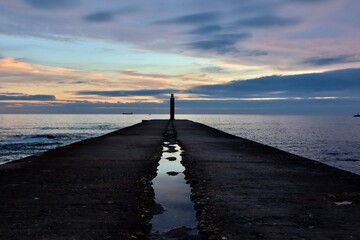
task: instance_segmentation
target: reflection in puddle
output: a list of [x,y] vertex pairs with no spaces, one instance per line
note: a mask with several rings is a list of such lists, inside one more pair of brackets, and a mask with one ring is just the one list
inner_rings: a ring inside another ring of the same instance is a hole
[[166,173],[170,176],[175,176],[179,174],[178,172],[170,171],[172,172],[168,172]]
[[152,237],[157,236],[162,238],[160,239],[173,238],[182,238],[188,236],[196,237],[198,233],[196,228],[197,224],[194,207],[190,199],[190,185],[186,184],[184,172],[185,168],[181,163],[181,147],[176,143],[164,142],[162,156],[160,160],[157,172],[157,176],[152,181],[155,194],[156,205],[161,207],[164,211],[158,211],[153,217],[151,222],[152,226]]

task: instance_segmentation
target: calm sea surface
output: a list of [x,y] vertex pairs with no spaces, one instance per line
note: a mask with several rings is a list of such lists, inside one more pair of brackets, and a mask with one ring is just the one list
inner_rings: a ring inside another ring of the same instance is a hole
[[[288,116],[250,115],[177,115],[177,119],[188,119],[200,122],[232,134],[269,145],[289,152],[323,162],[327,164],[360,174],[360,119],[349,116]],[[98,136],[139,122],[146,119],[167,119],[169,115],[0,115],[0,164],[34,154],[39,154],[43,151],[88,138]]]

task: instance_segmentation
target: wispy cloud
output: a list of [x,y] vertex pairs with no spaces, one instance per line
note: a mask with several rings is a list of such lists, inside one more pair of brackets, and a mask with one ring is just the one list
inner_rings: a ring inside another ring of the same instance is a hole
[[98,12],[90,14],[87,15],[83,17],[84,20],[90,22],[106,22],[113,21],[115,16],[116,16],[116,13],[111,11],[101,11],[103,12]]
[[223,73],[227,71],[222,67],[216,66],[210,66],[208,67],[204,67],[200,69],[203,72],[210,73],[208,72],[213,73]]
[[138,8],[132,7],[125,7],[117,10],[105,11],[101,11],[89,14],[84,16],[83,19],[84,20],[88,22],[107,22],[114,21],[117,16],[122,15],[130,14],[134,13],[138,11]]
[[157,96],[167,94],[176,93],[180,91],[173,89],[151,89],[145,90],[147,89],[143,90],[121,90],[101,91],[80,91],[75,94],[84,95],[94,95],[99,96],[116,97],[135,96]]
[[120,72],[122,73],[122,74],[130,76],[141,77],[155,78],[164,79],[172,78],[176,77],[180,77],[180,75],[174,75],[164,74],[160,74],[142,73],[141,72],[134,70],[124,70]]
[[167,112],[168,108],[167,104],[151,102],[119,103],[98,102],[80,101],[69,101],[65,102],[63,101],[61,102],[54,102],[46,104],[46,102],[40,104],[36,104],[28,102],[19,103],[9,102],[0,102],[0,113],[64,113],[87,114],[96,114],[100,113],[104,114],[111,113],[131,112],[138,113],[163,113]]
[[308,58],[303,61],[303,63],[310,65],[317,66],[324,66],[338,64],[351,63],[356,62],[360,62],[360,57],[356,55],[337,55],[339,56],[327,57],[316,57]]
[[218,12],[201,12],[203,13],[198,13],[185,15],[178,17],[173,18],[159,21],[155,22],[158,24],[198,24],[211,23],[217,21],[220,17],[221,14]]
[[53,95],[44,95],[40,94],[36,95],[30,95],[19,93],[0,93],[0,101],[52,101],[56,100],[55,96]]
[[[70,75],[76,72],[74,69],[61,67],[56,67],[37,64],[32,64],[26,61],[21,59],[9,58],[0,58],[0,70],[2,81],[5,82],[5,78],[13,76],[27,76],[41,79],[45,77],[49,77],[50,75],[55,76],[59,76]],[[24,79],[19,78],[15,81],[23,81]],[[14,82],[14,79],[9,80]]]
[[76,0],[22,0],[26,3],[33,7],[35,7],[41,9],[52,9],[65,8],[76,5],[79,2]]
[[[146,74],[132,70],[127,70],[115,72],[105,73],[101,71],[84,71],[80,69],[48,66],[47,65],[33,64],[20,59],[8,58],[0,59],[0,79],[3,87],[7,87],[13,90],[15,82],[20,89],[26,87],[28,91],[34,92],[39,87],[36,85],[40,85],[44,88],[49,88],[48,91],[63,95],[67,92],[69,87],[74,87],[79,88],[81,85],[87,89],[112,88],[122,87],[122,89],[134,89],[134,82],[138,86],[135,88],[162,88],[168,83],[170,78],[176,78],[176,75],[156,74]],[[65,94],[69,97],[69,94]]]
[[242,19],[237,21],[234,25],[244,27],[261,28],[280,27],[292,26],[296,25],[300,22],[300,18],[290,17],[281,17],[273,15],[259,15],[261,16],[256,16]]
[[334,0],[287,0],[285,1],[292,2],[301,3],[312,4],[323,3],[332,1]]
[[251,37],[251,34],[247,33],[239,33],[237,34],[220,34],[212,36],[210,39],[192,42],[187,44],[186,45],[190,48],[208,51],[211,51],[219,53],[226,53],[230,52],[233,53],[237,53],[238,49],[236,48],[236,44],[238,41],[247,39]]
[[[211,99],[247,99],[251,100],[272,99],[289,99],[330,98],[358,98],[358,93],[360,90],[360,69],[349,69],[319,73],[294,75],[280,76],[270,76],[253,79],[239,81],[239,80],[224,84],[204,85],[186,89],[188,90],[168,89],[123,90],[95,91],[79,91],[75,94],[84,95],[92,95],[112,97],[137,96],[158,96],[169,95],[170,93],[187,94],[191,94],[188,96],[191,100],[191,95],[196,98]],[[223,68],[213,67],[213,71],[222,72]]]
[[[283,76],[271,76],[243,81],[233,81],[226,84],[208,85],[195,87],[184,90],[170,88],[164,89],[118,90],[85,90],[74,92],[79,98],[88,99],[101,97],[105,100],[116,98],[123,98],[132,103],[118,103],[106,101],[99,102],[79,101],[66,101],[56,100],[54,95],[14,93],[6,92],[0,93],[0,113],[14,113],[21,112],[31,113],[35,112],[40,113],[115,113],[123,111],[130,111],[138,113],[168,113],[168,98],[171,93],[176,93],[179,112],[186,113],[303,113],[316,113],[336,111],[351,112],[360,102],[358,95],[360,88],[360,68],[343,70],[312,74],[306,74]],[[288,109],[290,104],[292,108]]]
[[205,35],[216,33],[222,30],[224,28],[220,25],[208,25],[204,26],[201,26],[194,29],[189,32],[190,34]]

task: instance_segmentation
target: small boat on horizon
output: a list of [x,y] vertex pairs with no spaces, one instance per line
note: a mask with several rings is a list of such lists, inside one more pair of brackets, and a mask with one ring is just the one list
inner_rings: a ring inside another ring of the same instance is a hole
[[353,115],[353,117],[360,117],[360,116],[359,112],[358,114]]
[[132,115],[134,113],[132,112],[124,112],[121,114],[126,115]]

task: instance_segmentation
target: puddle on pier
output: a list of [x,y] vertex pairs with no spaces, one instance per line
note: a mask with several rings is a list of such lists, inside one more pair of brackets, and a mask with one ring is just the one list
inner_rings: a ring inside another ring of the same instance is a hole
[[190,199],[191,189],[189,184],[186,184],[184,172],[185,168],[181,163],[181,155],[182,151],[180,146],[176,143],[164,142],[162,154],[157,171],[157,175],[152,181],[155,194],[156,208],[154,212],[154,215],[151,221],[152,229],[151,239],[199,239],[197,228],[197,221],[193,204]]

